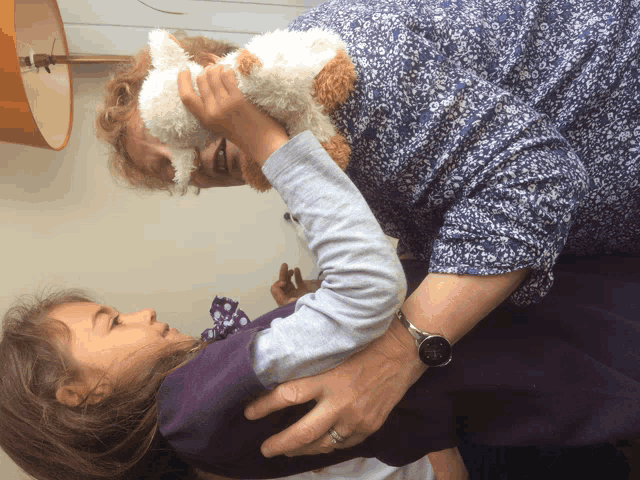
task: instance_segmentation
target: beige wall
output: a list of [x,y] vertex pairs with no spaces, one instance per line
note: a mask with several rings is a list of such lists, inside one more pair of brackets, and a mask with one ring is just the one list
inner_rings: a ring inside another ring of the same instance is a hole
[[[304,272],[311,273],[315,265],[309,256],[301,255],[296,235],[282,218],[287,208],[276,192],[258,194],[248,187],[238,187],[203,190],[198,197],[173,198],[163,194],[139,195],[114,184],[107,169],[106,149],[96,141],[94,130],[94,111],[99,101],[106,77],[105,71],[94,66],[74,69],[75,106],[73,131],[68,146],[60,152],[8,144],[0,144],[0,232],[1,244],[0,309],[3,313],[16,296],[46,285],[56,285],[87,288],[100,295],[105,303],[127,312],[149,307],[156,309],[159,320],[195,336],[212,324],[207,312],[214,295],[223,294],[239,300],[241,308],[252,318],[276,307],[269,292],[281,263],[300,264]],[[0,453],[0,479],[9,480],[21,478],[10,460]]]
[[[127,312],[150,307],[156,309],[159,320],[195,336],[212,324],[207,312],[216,293],[238,299],[241,307],[252,319],[276,307],[269,291],[282,262],[300,266],[307,278],[318,274],[313,261],[283,218],[286,207],[276,192],[259,194],[246,187],[204,190],[199,197],[173,198],[163,194],[139,195],[114,184],[107,169],[106,148],[95,140],[94,115],[109,71],[97,66],[74,67],[74,123],[69,145],[61,152],[0,143],[0,266],[0,310],[3,314],[16,296],[47,286],[84,287],[97,294],[106,303]],[[185,29],[190,34],[203,34],[243,44],[255,34],[284,27],[299,14],[321,0],[276,0],[208,2],[188,0],[151,0],[145,3],[116,0],[102,2],[87,0],[58,0],[71,53],[130,54],[145,44],[150,28]],[[0,450],[0,480],[26,479]],[[167,13],[167,6],[181,13]]]

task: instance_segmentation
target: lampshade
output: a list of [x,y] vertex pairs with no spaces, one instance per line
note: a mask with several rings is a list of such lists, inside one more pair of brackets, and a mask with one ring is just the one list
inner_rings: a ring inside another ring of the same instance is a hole
[[73,94],[71,66],[64,64],[48,65],[47,69],[22,66],[19,57],[28,57],[33,53],[53,55],[68,55],[68,48],[60,13],[55,0],[0,0],[0,140],[8,142],[60,150],[67,144],[72,129]]

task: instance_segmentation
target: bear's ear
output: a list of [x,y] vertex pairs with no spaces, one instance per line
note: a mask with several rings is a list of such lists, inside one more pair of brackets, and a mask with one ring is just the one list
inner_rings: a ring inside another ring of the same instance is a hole
[[161,70],[172,68],[186,68],[186,64],[190,58],[177,42],[175,38],[167,32],[163,30],[154,30],[149,33],[149,44],[153,68]]

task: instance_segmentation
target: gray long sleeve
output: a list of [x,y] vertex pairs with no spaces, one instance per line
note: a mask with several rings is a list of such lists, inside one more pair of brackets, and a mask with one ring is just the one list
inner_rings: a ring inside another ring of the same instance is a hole
[[402,305],[406,291],[406,283],[402,267],[394,250],[359,191],[333,161],[310,132],[306,131],[293,138],[270,157],[263,167],[264,174],[278,191],[292,214],[297,218],[309,242],[309,247],[326,276],[320,289],[299,299],[294,314],[288,317],[274,320],[270,328],[258,333],[252,348],[252,361],[255,373],[266,387],[296,378],[313,375],[331,369],[384,333],[387,329],[395,312]]

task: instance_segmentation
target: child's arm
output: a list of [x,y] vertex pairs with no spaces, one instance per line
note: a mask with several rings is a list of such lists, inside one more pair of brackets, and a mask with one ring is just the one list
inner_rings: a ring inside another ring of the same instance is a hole
[[[302,459],[267,459],[261,456],[259,448],[264,440],[309,411],[306,405],[288,410],[286,415],[269,416],[267,420],[249,421],[242,414],[247,401],[266,391],[265,385],[285,379],[327,370],[384,333],[405,295],[406,282],[397,255],[357,189],[329,156],[310,132],[305,132],[293,138],[268,156],[266,152],[275,148],[267,137],[262,153],[249,143],[263,141],[259,135],[271,132],[274,138],[282,138],[269,119],[251,117],[256,113],[233,101],[233,85],[222,83],[222,69],[206,71],[213,84],[203,101],[196,97],[189,83],[180,90],[186,104],[203,121],[221,122],[234,142],[247,141],[246,148],[264,164],[263,171],[307,233],[310,248],[326,276],[321,289],[300,299],[294,308],[292,304],[259,318],[224,341],[214,342],[187,365],[167,376],[157,395],[159,430],[173,448],[196,466],[228,476],[257,478],[266,471],[286,475],[323,467],[353,458],[371,455],[371,446],[357,447],[348,452]],[[221,102],[209,102],[209,97],[223,89]],[[233,129],[242,129],[256,136],[238,134]],[[187,81],[188,74],[182,74],[181,83]],[[296,342],[301,342],[303,348],[296,348]]]
[[189,72],[181,73],[179,79],[180,95],[186,107],[208,128],[223,135],[241,148],[259,164],[263,166],[263,172],[279,193],[304,230],[311,250],[326,275],[320,290],[299,300],[294,314],[286,318],[275,320],[268,329],[258,333],[252,349],[252,360],[256,374],[266,387],[292,379],[319,373],[334,367],[384,333],[404,298],[406,291],[405,277],[396,254],[358,189],[340,169],[310,132],[303,132],[289,141],[283,128],[245,99],[239,90],[233,72],[223,73],[222,67],[209,68],[197,79],[200,97],[193,90]]
[[317,374],[334,367],[384,333],[402,302],[406,291],[406,280],[395,251],[379,225],[358,189],[331,159],[315,137],[309,131],[296,136],[272,155],[263,168],[264,174],[281,195],[291,213],[298,219],[308,241],[309,248],[326,276],[320,289],[299,299],[294,314],[286,318],[273,321],[270,328],[257,334],[252,352],[255,371],[265,386],[272,386],[290,379]]

